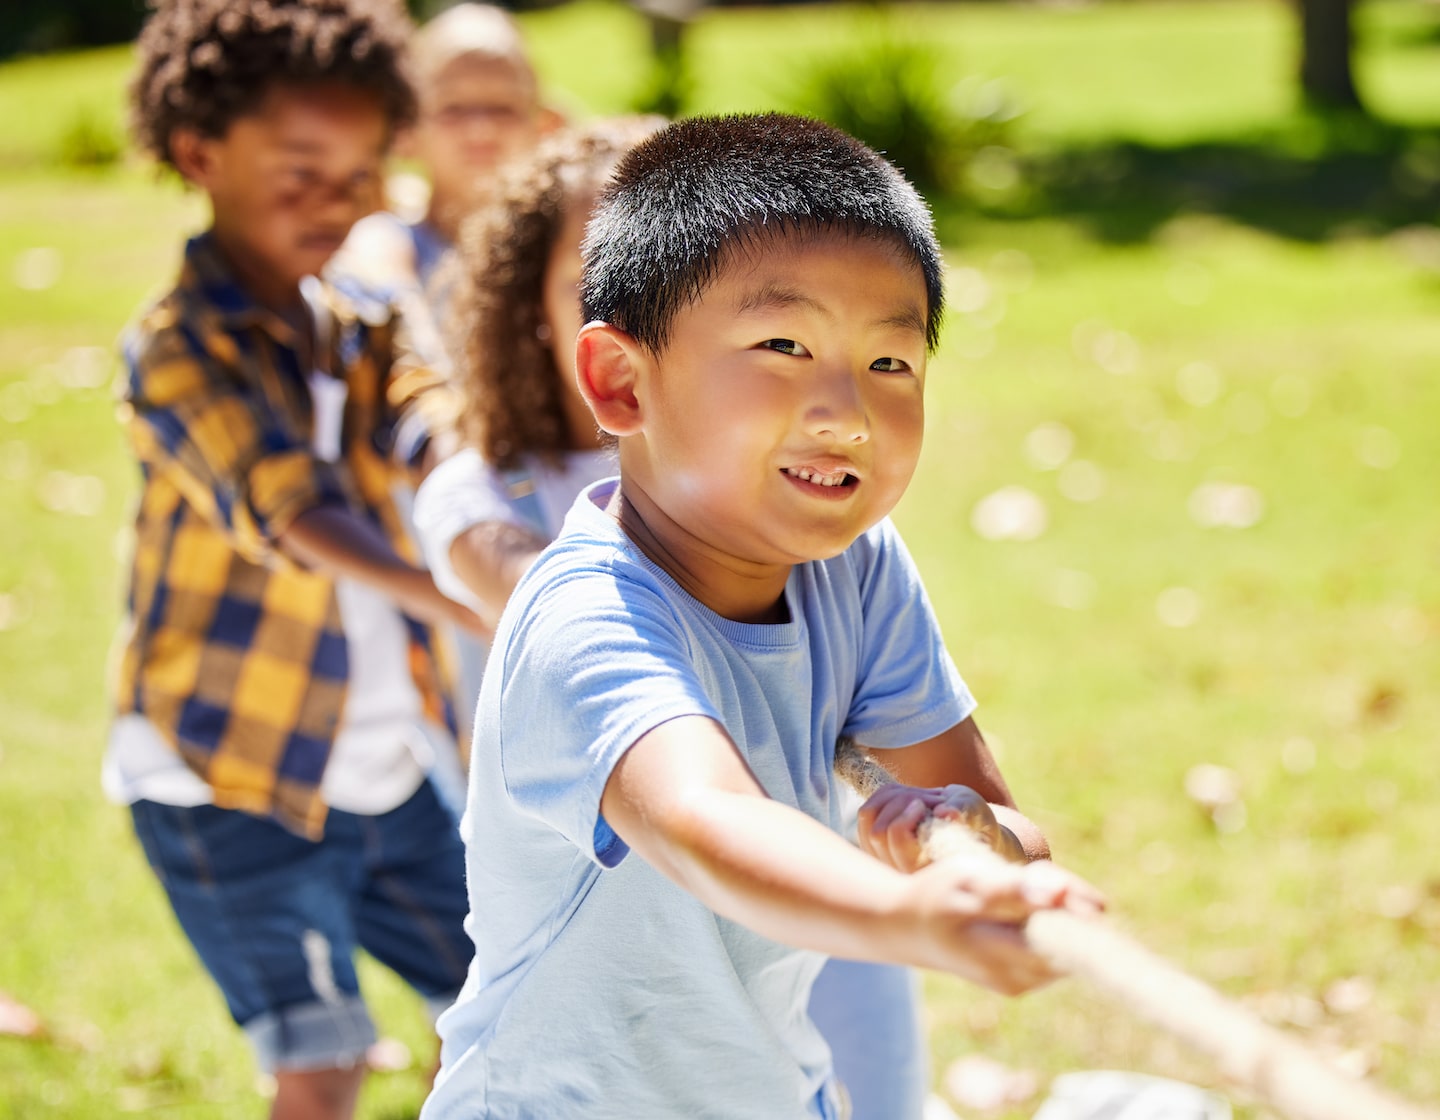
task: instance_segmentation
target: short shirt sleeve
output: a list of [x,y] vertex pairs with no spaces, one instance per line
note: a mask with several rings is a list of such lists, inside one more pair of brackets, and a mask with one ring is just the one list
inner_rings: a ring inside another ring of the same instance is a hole
[[417,534],[428,566],[438,588],[449,598],[476,609],[481,609],[480,601],[461,581],[450,561],[450,550],[459,536],[476,525],[492,522],[501,522],[529,528],[511,506],[504,482],[475,449],[466,447],[441,463],[423,481],[416,494],[413,516]]
[[950,655],[917,568],[894,525],[886,519],[851,547],[858,570],[864,622],[857,687],[842,733],[874,748],[895,748],[913,745],[946,731],[969,716],[977,706]]
[[333,468],[313,455],[308,434],[300,431],[237,372],[244,361],[230,335],[215,328],[205,332],[191,323],[177,322],[156,330],[137,329],[126,342],[129,371],[123,411],[138,457],[152,469],[164,473],[204,518],[228,534],[241,554],[260,564],[279,560],[272,543],[300,513],[321,504],[345,504],[345,492]]
[[[611,773],[624,752],[647,732],[675,718],[696,715],[721,720],[693,668],[686,629],[651,577],[639,568],[565,570],[547,573],[554,563],[542,557],[517,590],[521,609],[508,615],[497,644],[501,672],[493,655],[485,686],[498,692],[498,739],[505,791],[519,812],[544,822],[602,866],[616,866],[629,850],[600,815],[600,800]],[[481,703],[496,701],[492,690]]]

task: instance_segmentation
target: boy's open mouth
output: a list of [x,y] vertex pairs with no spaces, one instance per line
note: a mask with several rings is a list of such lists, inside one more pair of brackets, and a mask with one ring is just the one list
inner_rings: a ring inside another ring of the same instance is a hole
[[783,473],[797,479],[827,488],[840,487],[850,487],[858,484],[858,478],[846,471],[842,470],[826,472],[803,467],[799,468],[784,468]]

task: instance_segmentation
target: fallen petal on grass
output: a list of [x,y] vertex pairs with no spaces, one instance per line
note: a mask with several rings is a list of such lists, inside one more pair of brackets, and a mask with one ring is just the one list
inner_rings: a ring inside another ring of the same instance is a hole
[[1062,423],[1051,421],[1039,425],[1026,436],[1024,443],[1024,451],[1028,460],[1038,470],[1048,471],[1058,469],[1068,461],[1075,447],[1075,437],[1072,431]]
[[1032,490],[1013,484],[994,492],[979,501],[972,511],[971,526],[977,534],[987,540],[1004,540],[1027,541],[1036,539],[1044,533],[1048,523],[1048,514],[1045,504]]
[[1335,980],[1324,991],[1322,999],[1326,1007],[1332,1014],[1341,1015],[1353,1014],[1370,1005],[1374,997],[1374,985],[1362,975]]
[[1201,528],[1221,528],[1242,529],[1252,527],[1261,520],[1265,509],[1265,501],[1259,490],[1249,485],[1211,482],[1202,484],[1192,491],[1187,504],[1191,519]]
[[1061,468],[1057,482],[1061,494],[1072,501],[1084,503],[1094,501],[1103,496],[1106,489],[1106,477],[1104,472],[1098,465],[1086,460],[1074,460]]
[[1198,619],[1201,611],[1202,603],[1200,595],[1192,589],[1179,586],[1165,589],[1156,597],[1156,614],[1162,624],[1174,628],[1185,628],[1194,624]]
[[1038,1078],[1034,1071],[1013,1069],[995,1060],[972,1053],[953,1062],[946,1070],[943,1080],[945,1089],[950,1098],[962,1107],[982,1111],[993,1112],[1028,1101],[1038,1092]]
[[1424,900],[1424,893],[1418,885],[1406,883],[1388,885],[1382,889],[1377,897],[1375,909],[1381,916],[1394,921],[1402,921],[1413,917],[1420,908]]
[[4,993],[0,991],[0,1035],[24,1038],[43,1038],[47,1032],[39,1016],[30,1009]]
[[1401,447],[1399,439],[1389,429],[1379,426],[1367,426],[1357,436],[1355,448],[1357,457],[1362,464],[1375,470],[1387,470],[1393,468],[1398,462],[1401,456]]
[[1190,800],[1209,812],[1236,803],[1240,795],[1240,783],[1238,775],[1230,768],[1208,763],[1194,765],[1187,773],[1184,782],[1185,791]]
[[1207,407],[1217,401],[1224,389],[1224,377],[1213,364],[1203,361],[1193,361],[1180,368],[1176,376],[1176,391],[1187,404],[1197,408]]
[[366,1064],[370,1070],[381,1072],[399,1072],[411,1068],[413,1064],[413,1056],[408,1046],[403,1042],[394,1038],[386,1037],[378,1040],[366,1050]]
[[59,251],[50,247],[35,247],[23,251],[15,260],[12,277],[15,286],[25,291],[36,292],[44,291],[54,286],[60,278],[63,260]]

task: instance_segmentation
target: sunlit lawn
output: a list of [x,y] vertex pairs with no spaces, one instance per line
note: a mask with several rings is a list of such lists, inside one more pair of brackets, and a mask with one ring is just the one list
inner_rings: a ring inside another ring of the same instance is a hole
[[[1440,1102],[1440,826],[1434,772],[1440,737],[1440,439],[1440,251],[1434,226],[1300,245],[1212,215],[1171,219],[1152,240],[1116,248],[1059,219],[1007,222],[957,218],[947,340],[930,373],[927,447],[920,475],[898,514],[1018,798],[1046,827],[1059,854],[1110,892],[1117,918],[1149,944],[1404,1093]],[[136,480],[111,415],[107,351],[134,305],[173,276],[180,237],[203,219],[197,200],[135,168],[89,174],[53,166],[61,135],[82,115],[114,129],[127,62],[124,50],[0,67],[0,392],[0,888],[0,989],[40,1013],[48,1040],[0,1039],[0,1117],[103,1116],[127,1110],[209,1118],[260,1114],[248,1052],[177,930],[118,810],[98,794],[107,648],[118,621],[120,536]],[[1225,1],[1054,10],[990,6],[917,9],[931,36],[954,50],[959,71],[1004,78],[1029,111],[1019,126],[1024,145],[1123,138],[1174,144],[1276,124],[1288,111],[1288,24],[1283,6]],[[1215,1085],[1212,1070],[1072,984],[1010,1004],[940,977],[929,985],[936,1073],[971,1051],[1048,1078],[1075,1069],[1126,1067]],[[809,9],[711,12],[695,32],[696,105],[755,109],[775,102],[813,35],[842,37],[844,22]],[[529,16],[537,56],[560,101],[615,111],[634,93],[644,30],[622,12],[589,6]],[[1364,10],[1374,49],[1360,60],[1371,102],[1397,120],[1440,122],[1440,54],[1432,5],[1384,4]],[[413,1069],[372,1078],[361,1107],[366,1118],[413,1116],[432,1051],[417,1006],[385,972],[364,973],[384,1030],[414,1049]],[[1238,797],[1211,817],[1186,794],[1186,774],[1202,762],[1228,768]],[[1035,1098],[1001,1116],[1030,1116]]]

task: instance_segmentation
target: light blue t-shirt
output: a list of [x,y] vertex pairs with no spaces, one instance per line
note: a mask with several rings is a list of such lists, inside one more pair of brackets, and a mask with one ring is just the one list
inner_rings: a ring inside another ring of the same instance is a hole
[[440,1020],[443,1067],[423,1120],[553,1118],[596,1120],[795,1120],[835,1115],[829,1052],[804,1010],[823,956],[776,943],[718,915],[635,856],[598,812],[602,793],[618,758],[643,734],[674,717],[701,715],[721,722],[769,795],[840,831],[843,811],[832,771],[834,744],[842,732],[876,748],[907,747],[963,721],[974,705],[949,656],[913,563],[890,522],[882,522],[835,559],[796,566],[784,591],[791,621],[770,625],[733,623],[698,603],[636,548],[604,509],[616,482],[607,479],[580,494],[560,536],[522,579],[501,620],[481,694],[464,822],[475,959],[461,998]]

